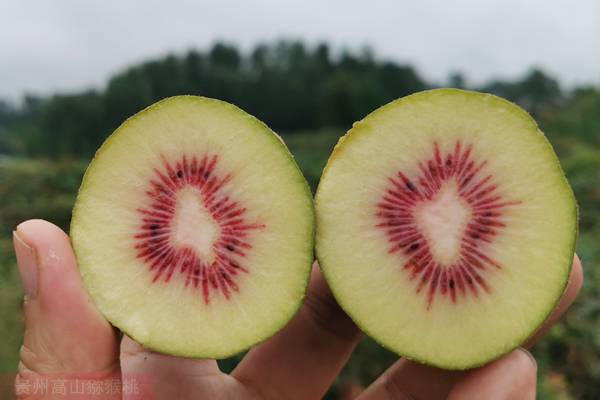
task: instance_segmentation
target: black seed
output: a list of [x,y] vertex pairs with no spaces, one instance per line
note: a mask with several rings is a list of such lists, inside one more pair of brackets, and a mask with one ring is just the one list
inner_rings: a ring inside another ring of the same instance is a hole
[[206,171],[204,174],[204,177],[205,179],[209,177],[210,175],[210,171]]
[[455,284],[453,279],[452,278],[449,282],[449,286],[452,290],[455,286]]
[[479,239],[480,237],[480,235],[476,234],[471,234],[471,237],[474,239]]
[[159,228],[161,226],[157,224],[152,224],[151,226],[150,224],[150,229],[155,230]]
[[230,251],[234,251],[236,249],[231,245],[226,245],[226,249]]
[[414,243],[409,247],[409,251],[413,251],[419,248],[419,243]]
[[468,283],[471,284],[473,284],[473,281],[471,277],[469,276],[466,277]]
[[488,212],[484,213],[484,216],[487,217],[491,217],[492,215],[492,213],[491,212]]
[[177,173],[177,175],[180,179],[181,178],[183,177],[183,173],[180,169]]
[[415,189],[414,185],[409,181],[406,182],[406,186],[410,191],[414,191]]

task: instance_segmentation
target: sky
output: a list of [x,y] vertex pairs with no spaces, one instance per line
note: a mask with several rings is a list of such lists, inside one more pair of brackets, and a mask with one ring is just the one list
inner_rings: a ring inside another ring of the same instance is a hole
[[451,72],[462,72],[471,84],[478,84],[494,78],[513,78],[521,76],[531,67],[542,67],[568,87],[585,84],[600,85],[600,0],[488,0],[420,1],[384,0],[356,1],[346,0],[255,0],[251,1],[231,0],[206,1],[194,0],[128,0],[124,1],[76,0],[0,0],[0,98],[17,101],[26,93],[45,95],[103,87],[110,76],[135,63],[162,56],[170,52],[181,53],[193,48],[206,50],[217,40],[229,41],[247,51],[256,43],[282,38],[301,39],[311,44],[326,40],[336,48],[359,49],[367,45],[373,49],[376,57],[414,65],[426,80],[444,83]]

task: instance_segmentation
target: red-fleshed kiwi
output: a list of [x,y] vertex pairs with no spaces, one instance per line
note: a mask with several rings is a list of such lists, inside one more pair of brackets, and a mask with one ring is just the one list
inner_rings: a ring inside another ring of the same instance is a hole
[[384,346],[408,358],[446,369],[465,369],[485,364],[522,344],[542,323],[557,303],[568,281],[577,233],[577,205],[554,151],[532,118],[516,105],[492,95],[453,89],[438,89],[415,94],[383,106],[356,124],[338,143],[324,171],[315,199],[317,222],[316,253],[328,282],[339,303],[361,328]]
[[85,286],[99,309],[110,322],[146,347],[162,352],[188,357],[223,358],[244,350],[272,335],[290,319],[300,305],[305,292],[313,258],[314,214],[311,194],[306,182],[282,140],[261,122],[231,104],[212,99],[190,96],[177,96],[158,102],[124,122],[103,144],[86,171],[73,212],[71,236]]

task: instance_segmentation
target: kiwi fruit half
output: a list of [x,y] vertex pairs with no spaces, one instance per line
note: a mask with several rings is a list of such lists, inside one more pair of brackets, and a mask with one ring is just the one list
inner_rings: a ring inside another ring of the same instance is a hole
[[241,351],[271,336],[293,316],[304,296],[313,260],[314,214],[311,191],[283,141],[264,124],[233,105],[218,100],[192,96],[177,96],[160,101],[125,121],[103,144],[86,171],[74,208],[70,233],[84,283],[95,304],[111,323],[143,345],[157,351],[186,357],[223,358]]
[[501,356],[523,343],[543,322],[556,305],[568,282],[577,234],[577,208],[575,198],[551,146],[532,118],[518,106],[492,95],[453,89],[437,89],[408,96],[383,106],[355,124],[336,146],[326,166],[315,197],[317,221],[316,254],[327,280],[338,302],[360,327],[382,345],[405,357],[446,369],[465,369],[481,365]]

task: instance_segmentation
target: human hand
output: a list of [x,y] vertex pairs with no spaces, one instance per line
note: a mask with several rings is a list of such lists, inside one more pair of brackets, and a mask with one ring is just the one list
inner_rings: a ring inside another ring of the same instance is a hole
[[[120,389],[90,394],[91,399],[149,398],[160,399],[254,399],[258,400],[285,399],[318,399],[322,397],[347,361],[361,336],[360,331],[335,302],[318,268],[313,269],[308,293],[300,310],[284,329],[249,352],[230,375],[220,371],[215,360],[198,360],[181,358],[155,353],[142,347],[128,337],[120,335],[95,309],[83,287],[68,236],[57,227],[43,220],[30,220],[18,226],[13,239],[25,292],[25,333],[16,385],[17,391],[23,382],[60,377],[68,382],[74,380],[96,382]],[[361,400],[428,399],[534,399],[536,387],[536,363],[528,352],[518,349],[483,367],[466,372],[446,371],[400,359],[355,398]],[[525,346],[530,347],[554,324],[573,302],[582,285],[583,277],[580,261],[575,258],[568,286],[558,306],[543,326]],[[136,392],[127,392],[122,385],[128,377],[139,380]],[[52,398],[50,389],[36,397]],[[55,398],[69,398],[69,385],[66,394]],[[21,397],[36,398],[25,393]]]

